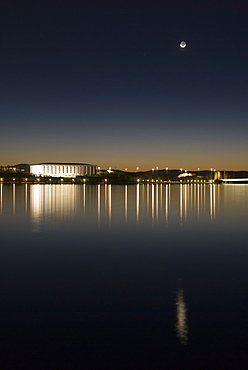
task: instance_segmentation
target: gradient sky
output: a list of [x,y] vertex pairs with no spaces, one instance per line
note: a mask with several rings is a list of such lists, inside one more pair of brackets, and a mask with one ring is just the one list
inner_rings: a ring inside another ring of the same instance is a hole
[[[1,127],[0,164],[35,163],[52,161],[67,162],[82,162],[96,164],[104,168],[108,167],[133,170],[138,166],[142,171],[155,167],[183,168],[189,170],[214,168],[219,169],[248,169],[248,71],[248,6],[247,1],[135,1],[32,1],[9,1],[0,5],[0,56],[1,79],[0,88],[0,123]],[[185,50],[178,47],[181,40],[188,42]]]

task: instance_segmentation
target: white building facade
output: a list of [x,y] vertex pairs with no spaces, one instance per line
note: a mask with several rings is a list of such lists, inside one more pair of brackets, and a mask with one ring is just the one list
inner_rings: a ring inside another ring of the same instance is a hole
[[97,168],[99,168],[95,165],[78,163],[40,163],[42,164],[38,164],[30,165],[30,173],[38,177],[38,176],[45,177],[43,176],[56,177],[68,177],[73,178],[71,177],[90,175],[95,175],[97,172]]

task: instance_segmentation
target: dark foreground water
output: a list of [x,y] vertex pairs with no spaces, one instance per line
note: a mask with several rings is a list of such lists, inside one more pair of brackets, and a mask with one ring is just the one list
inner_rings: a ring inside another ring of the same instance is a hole
[[248,185],[154,185],[122,186],[100,185],[0,185],[0,230],[1,234],[0,259],[0,309],[1,369],[160,369],[203,369],[248,368]]

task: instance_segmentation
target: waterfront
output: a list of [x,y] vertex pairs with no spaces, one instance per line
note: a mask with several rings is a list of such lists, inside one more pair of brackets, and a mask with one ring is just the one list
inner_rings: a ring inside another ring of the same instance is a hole
[[247,362],[246,349],[248,342],[247,312],[248,296],[248,251],[246,237],[246,223],[248,212],[248,185],[157,185],[56,185],[0,184],[1,266],[1,338],[4,366],[11,368],[21,368],[20,363],[30,367],[77,368],[127,368],[144,369],[173,367],[185,368],[185,363],[203,367],[244,366]]

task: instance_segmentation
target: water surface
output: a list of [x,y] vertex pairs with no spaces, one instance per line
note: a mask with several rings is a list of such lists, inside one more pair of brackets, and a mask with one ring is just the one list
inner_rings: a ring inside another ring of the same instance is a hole
[[248,248],[247,241],[248,185],[133,185],[126,186],[96,185],[6,185],[0,184],[0,215],[1,245],[0,249],[1,283],[1,340],[3,368],[95,368],[133,368],[137,369],[170,368],[201,368],[246,368],[248,339]]

